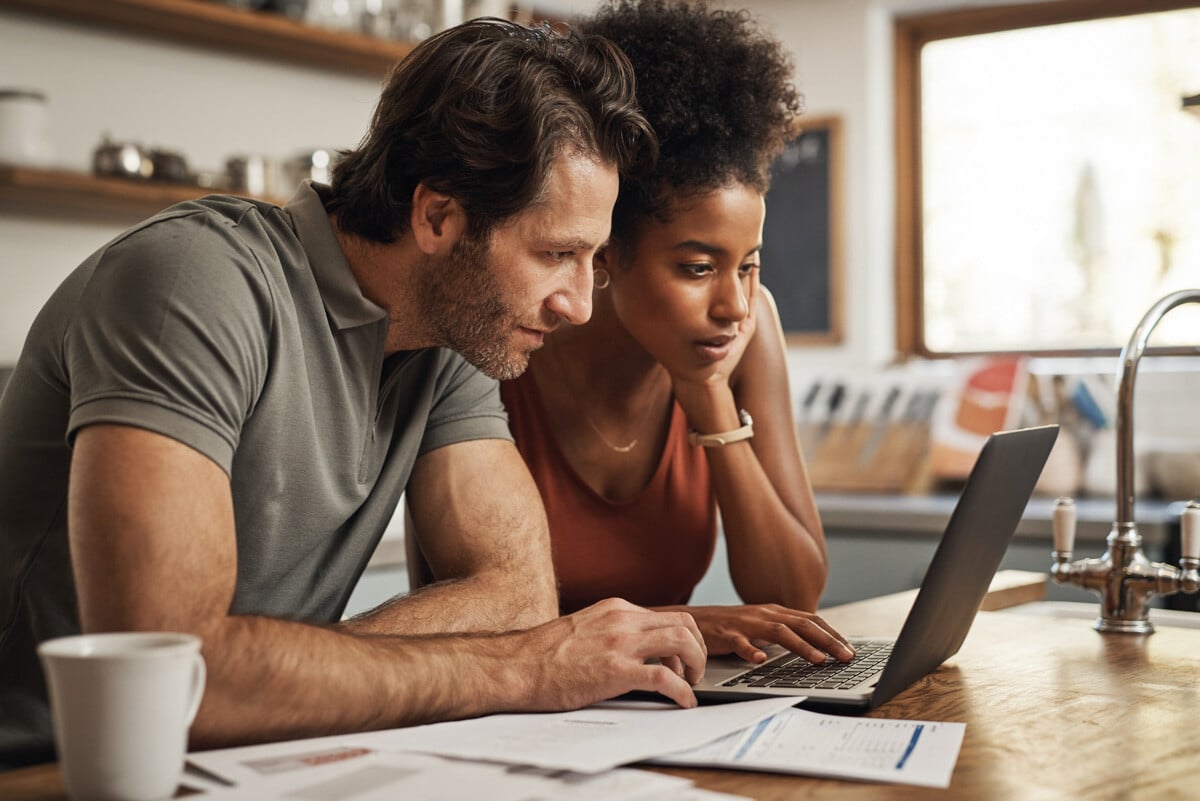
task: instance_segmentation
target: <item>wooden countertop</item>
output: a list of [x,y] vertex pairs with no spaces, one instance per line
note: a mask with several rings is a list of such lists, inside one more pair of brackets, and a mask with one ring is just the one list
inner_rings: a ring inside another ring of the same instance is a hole
[[[709,789],[741,794],[763,801],[791,799],[864,799],[890,801],[943,798],[959,801],[1128,801],[1196,798],[1200,792],[1195,762],[1200,751],[1200,629],[1161,627],[1151,636],[1100,634],[1088,622],[1026,615],[1011,611],[980,612],[962,650],[943,667],[868,715],[872,717],[966,722],[965,739],[948,790],[706,770],[669,770]],[[908,608],[893,595],[825,610],[823,616],[844,632],[878,633],[876,625],[896,634]]]
[[[1196,753],[1200,753],[1200,629],[1161,627],[1152,636],[1097,634],[1086,621],[1029,615],[1010,610],[980,613],[960,653],[938,670],[868,716],[966,722],[964,743],[948,790],[716,770],[658,769],[694,780],[698,786],[767,801],[790,799],[953,799],[957,801],[1084,801],[1130,801],[1197,797]],[[902,593],[824,610],[823,616],[845,633],[896,634],[913,596]],[[10,801],[62,801],[65,797],[56,767],[48,765],[0,774],[0,797]]]

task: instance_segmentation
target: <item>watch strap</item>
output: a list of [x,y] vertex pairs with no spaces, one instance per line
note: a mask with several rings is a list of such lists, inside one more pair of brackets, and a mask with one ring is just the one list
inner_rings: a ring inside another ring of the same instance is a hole
[[704,434],[694,431],[688,431],[688,441],[690,445],[702,447],[722,447],[726,445],[752,438],[754,434],[752,417],[744,410],[739,410],[739,416],[742,426],[731,431],[711,434]]

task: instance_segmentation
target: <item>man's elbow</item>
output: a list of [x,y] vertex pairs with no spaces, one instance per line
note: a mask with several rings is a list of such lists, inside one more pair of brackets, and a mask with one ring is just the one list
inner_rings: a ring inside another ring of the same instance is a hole
[[552,577],[548,580],[542,580],[523,582],[518,592],[524,596],[513,608],[512,628],[517,629],[533,628],[559,616],[559,601],[556,583]]

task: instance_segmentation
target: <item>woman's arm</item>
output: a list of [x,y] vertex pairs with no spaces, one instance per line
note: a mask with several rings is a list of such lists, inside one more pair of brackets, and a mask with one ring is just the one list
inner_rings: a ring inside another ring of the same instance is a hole
[[734,403],[753,417],[755,435],[740,448],[735,445],[706,449],[727,545],[731,578],[740,596],[746,603],[774,603],[809,612],[815,611],[827,578],[828,568],[825,539],[799,443],[793,417],[784,340],[778,312],[771,294],[761,287],[756,302],[757,327],[731,380]]
[[814,614],[827,578],[827,556],[824,536],[795,429],[786,361],[786,348],[775,302],[763,286],[751,293],[753,314],[741,325],[751,333],[736,366],[710,374],[704,381],[675,380],[676,393],[693,427],[705,434],[737,428],[737,410],[744,409],[753,417],[754,438],[706,450],[722,520],[732,581],[740,597],[751,607],[690,607],[712,652],[733,652],[757,662],[766,655],[751,643],[757,639],[777,643],[812,659],[820,655],[812,646],[844,659],[852,653],[836,646],[845,640]]

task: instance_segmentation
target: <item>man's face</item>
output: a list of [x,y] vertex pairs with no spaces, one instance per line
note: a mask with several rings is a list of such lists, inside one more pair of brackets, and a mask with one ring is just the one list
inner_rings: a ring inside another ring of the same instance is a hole
[[615,167],[578,154],[559,155],[550,172],[543,198],[493,231],[486,242],[463,235],[447,256],[428,258],[420,298],[423,316],[434,326],[433,339],[457,351],[487,375],[504,381],[524,373],[531,353],[542,346],[545,336],[565,322],[583,324],[591,315],[592,257],[608,237],[613,206],[617,195],[618,175]]

